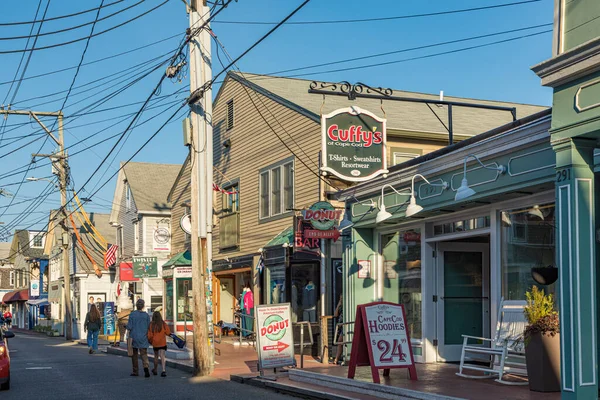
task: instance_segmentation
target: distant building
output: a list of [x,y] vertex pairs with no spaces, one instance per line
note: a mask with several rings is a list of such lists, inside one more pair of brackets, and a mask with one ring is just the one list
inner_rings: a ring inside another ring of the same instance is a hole
[[[167,200],[168,195],[179,172],[181,165],[129,162],[119,172],[113,200],[113,206],[110,216],[110,224],[116,228],[116,242],[119,247],[117,260],[121,290],[129,290],[133,299],[144,298],[147,308],[151,310],[163,305],[163,291],[162,266],[169,258],[171,251],[171,204]],[[153,277],[135,278],[131,270],[134,257],[157,258],[157,276]]]

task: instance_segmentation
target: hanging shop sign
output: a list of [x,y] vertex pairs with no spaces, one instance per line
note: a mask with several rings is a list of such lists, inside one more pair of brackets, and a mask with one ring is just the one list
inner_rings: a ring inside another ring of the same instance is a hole
[[358,263],[358,278],[361,279],[366,279],[371,278],[371,261],[369,260],[359,260]]
[[304,220],[310,222],[313,229],[304,229],[303,236],[308,239],[332,239],[335,241],[339,240],[340,234],[337,228],[338,223],[344,210],[336,209],[327,201],[319,201],[301,212]]
[[353,182],[361,182],[371,179],[388,172],[385,147],[386,143],[386,119],[380,118],[368,111],[355,107],[351,107],[336,110],[329,114],[323,115],[321,119],[323,164],[321,170],[332,174],[343,180]]
[[169,228],[164,226],[158,226],[154,228],[153,237],[153,251],[170,251],[170,241],[171,237]]
[[302,251],[313,252],[317,249],[319,249],[320,243],[320,239],[316,237],[308,237],[304,234],[308,231],[311,230],[312,226],[309,222],[305,220],[300,216],[294,216],[294,250],[298,250]]
[[139,281],[139,278],[135,277],[134,275],[133,268],[133,264],[130,262],[121,262],[119,266],[119,277],[120,281]]
[[39,277],[37,280],[33,280],[32,278],[30,285],[30,297],[36,297],[40,296],[40,288]]
[[133,261],[133,274],[135,278],[150,277],[158,277],[157,257],[132,257]]
[[348,378],[353,379],[357,366],[370,366],[374,383],[380,383],[379,369],[384,369],[384,376],[389,376],[390,369],[401,368],[408,368],[410,380],[417,380],[417,375],[409,334],[407,330],[405,313],[402,305],[386,302],[375,302],[357,306],[353,340],[348,373]]
[[257,338],[258,362],[260,370],[262,370],[296,365],[295,364],[293,334],[292,330],[291,313],[291,306],[289,302],[284,304],[268,305],[255,306],[256,321],[258,333]]
[[191,235],[192,231],[191,230],[192,226],[191,221],[191,214],[184,214],[181,219],[180,222],[180,226],[183,231],[189,235]]

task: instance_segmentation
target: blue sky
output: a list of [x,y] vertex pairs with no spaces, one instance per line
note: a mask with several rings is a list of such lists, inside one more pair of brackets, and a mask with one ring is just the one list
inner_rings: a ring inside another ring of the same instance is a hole
[[[333,65],[281,73],[308,79],[357,82],[417,92],[436,93],[443,89],[445,95],[551,105],[551,89],[540,87],[540,81],[530,70],[531,66],[550,58],[552,37],[549,33],[466,51],[457,51],[463,48],[550,30],[549,26],[465,42],[378,57],[371,55],[552,23],[553,0],[542,0],[530,3],[486,10],[426,17],[342,24],[286,24],[239,62],[242,70],[255,73],[269,73],[336,61]],[[171,54],[180,42],[188,23],[183,1],[171,0],[156,10],[116,30],[91,38],[83,64],[120,53],[125,55],[81,67],[65,109],[65,141],[71,155],[70,164],[75,188],[79,190],[117,140],[108,138],[122,132],[132,119],[126,115],[136,112],[165,71],[162,67],[121,93],[99,104],[103,97],[120,88]],[[35,168],[47,161],[41,160],[25,173],[33,152],[50,153],[55,148],[26,116],[9,116],[0,132],[0,187],[17,194],[9,208],[10,198],[0,197],[0,219],[8,229],[45,226],[49,209],[59,207],[59,193],[50,194],[40,205],[31,201],[47,189],[48,182],[28,182],[18,185],[26,176],[51,177],[50,166]],[[86,41],[34,52],[17,93],[11,85],[23,53],[1,54],[7,51],[25,48],[27,39],[0,40],[0,102],[7,103],[15,96],[12,108],[54,112],[62,107],[65,92],[72,83],[75,69],[36,78],[30,77],[76,66],[80,60]],[[511,0],[485,1],[404,1],[312,0],[290,22],[359,19],[431,13],[515,2]],[[238,0],[222,12],[211,27],[232,57],[240,54],[269,29],[271,25],[232,24],[223,22],[257,21],[277,22],[300,4],[301,0]],[[104,164],[79,194],[87,197],[116,171],[120,161],[128,159],[155,130],[170,116],[185,97],[188,75],[181,82],[165,80],[153,108],[144,113],[141,120],[155,118],[134,129],[118,153]],[[188,151],[181,143],[181,118],[185,109],[133,160],[162,163],[182,163]],[[164,0],[132,1],[119,3],[101,10],[100,19],[131,5],[129,10],[96,23],[95,32],[106,30],[158,6]],[[23,0],[3,9],[0,23],[34,20],[39,0]],[[82,2],[50,0],[46,18],[73,13],[100,5],[100,0]],[[43,47],[84,37],[90,34],[91,24],[65,32],[40,36],[35,47]],[[94,21],[95,11],[75,17],[44,22],[40,33],[52,32]],[[114,177],[94,197],[87,211],[106,212],[110,209],[115,183]],[[28,35],[33,27],[29,25],[0,26],[0,39]],[[327,71],[368,65],[377,66],[336,72]],[[364,60],[342,63],[338,60],[366,56]],[[135,49],[176,35],[180,35],[140,50]],[[212,72],[219,72],[221,67],[215,58]],[[49,0],[42,0],[39,20]],[[453,50],[458,52],[437,56],[430,55]],[[54,120],[45,118],[44,122],[51,127]],[[80,151],[104,139],[90,150]],[[426,57],[417,60],[401,61],[417,57]]]

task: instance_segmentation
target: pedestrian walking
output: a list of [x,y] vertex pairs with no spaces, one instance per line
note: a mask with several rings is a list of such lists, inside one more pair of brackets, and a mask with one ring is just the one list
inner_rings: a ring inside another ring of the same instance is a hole
[[98,350],[98,338],[99,332],[102,326],[102,322],[100,314],[95,304],[92,304],[89,311],[86,315],[84,326],[84,331],[87,331],[87,342],[90,355],[91,354]]
[[160,357],[161,366],[162,368],[161,377],[166,377],[166,356],[167,344],[166,339],[171,333],[169,328],[162,318],[160,312],[156,311],[153,313],[152,320],[148,333],[148,337],[150,344],[152,344],[154,352],[154,368],[152,371],[153,375],[157,375],[158,363]]
[[[340,359],[342,355],[343,349],[343,324],[338,331],[337,329],[338,334],[335,341],[338,343],[337,348],[336,355],[333,364],[337,365],[341,363]],[[334,316],[336,319],[336,325],[343,323],[343,294],[340,294],[339,300],[335,311]]]
[[136,303],[136,310],[132,312],[129,316],[127,327],[128,335],[132,340],[132,346],[133,350],[132,359],[132,371],[131,376],[139,376],[138,361],[138,354],[141,356],[145,375],[145,377],[150,377],[147,350],[149,346],[148,337],[148,331],[150,323],[150,317],[147,313],[142,311],[145,305],[144,299],[138,299]]

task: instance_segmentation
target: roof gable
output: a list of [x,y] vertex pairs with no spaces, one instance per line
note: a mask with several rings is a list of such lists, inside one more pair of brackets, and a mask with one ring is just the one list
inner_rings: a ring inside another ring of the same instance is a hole
[[172,205],[166,200],[170,191],[181,168],[181,165],[175,164],[165,164],[134,162],[128,162],[123,168],[125,178],[131,189],[131,192],[137,208],[141,212],[158,211],[156,212],[169,211]]

